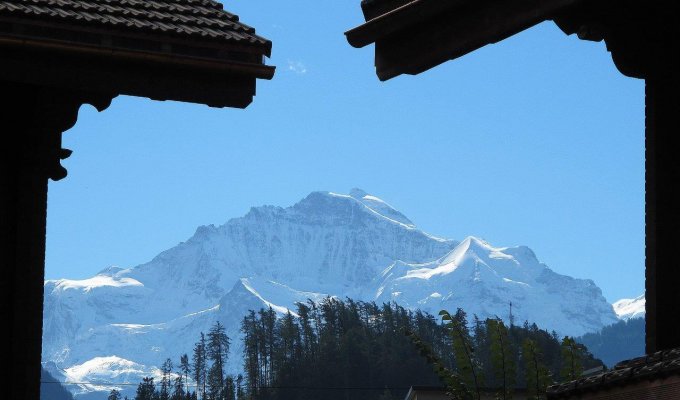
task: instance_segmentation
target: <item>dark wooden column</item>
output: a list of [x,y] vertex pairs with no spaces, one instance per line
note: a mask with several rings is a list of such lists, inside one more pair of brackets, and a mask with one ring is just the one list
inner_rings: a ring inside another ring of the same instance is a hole
[[646,353],[680,347],[680,147],[678,139],[678,119],[680,115],[679,89],[677,73],[657,69],[649,74],[646,80],[646,310]]
[[79,107],[84,103],[93,103],[100,111],[107,107],[113,97],[58,90],[45,87],[0,81],[2,136],[3,143],[0,170],[1,187],[0,196],[0,213],[3,228],[0,234],[2,269],[0,273],[0,300],[5,332],[9,333],[9,343],[5,345],[7,357],[4,362],[8,367],[9,390],[4,393],[11,399],[39,399],[43,300],[45,241],[48,179],[58,180],[66,177],[66,171],[60,164],[60,160],[67,157],[71,152],[61,148],[61,134],[75,123]]
[[680,29],[666,2],[631,0],[605,0],[599,2],[585,1],[556,18],[555,22],[567,34],[577,33],[580,39],[598,41],[604,40],[618,70],[626,76],[645,80],[646,93],[645,164],[645,245],[646,353],[680,347],[680,253],[680,153],[677,137],[680,112],[678,76],[677,72],[680,68],[676,48]]

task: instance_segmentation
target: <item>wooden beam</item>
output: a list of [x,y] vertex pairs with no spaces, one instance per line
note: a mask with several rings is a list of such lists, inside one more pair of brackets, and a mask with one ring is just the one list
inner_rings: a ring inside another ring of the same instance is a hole
[[42,345],[43,292],[48,179],[58,180],[66,176],[66,172],[59,162],[71,153],[61,147],[61,134],[76,122],[78,110],[83,103],[91,103],[101,110],[110,103],[112,96],[70,91],[4,81],[0,81],[0,115],[3,126],[3,155],[0,159],[0,177],[2,184],[0,192],[0,218],[2,225],[0,232],[0,249],[2,260],[2,269],[0,273],[0,303],[3,319],[7,321],[6,331],[9,335],[6,362],[10,367],[6,378],[9,382],[8,398],[19,400],[35,400],[40,398],[40,372]]
[[0,46],[4,57],[0,65],[0,76],[6,80],[73,90],[123,94],[150,98],[156,100],[171,100],[198,103],[216,107],[229,107],[244,108],[252,102],[255,91],[257,77],[271,78],[275,68],[262,65],[214,62],[206,60],[130,52],[106,52],[94,49],[67,49],[60,46],[45,46],[29,45],[0,38]]

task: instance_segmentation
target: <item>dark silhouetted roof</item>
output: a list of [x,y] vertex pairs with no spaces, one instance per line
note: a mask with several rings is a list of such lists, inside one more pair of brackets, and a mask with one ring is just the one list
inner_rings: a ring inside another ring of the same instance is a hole
[[580,378],[576,380],[548,387],[548,398],[555,399],[570,397],[592,391],[603,390],[614,387],[618,388],[644,380],[662,379],[671,375],[680,375],[680,348],[657,352],[649,355],[619,362],[612,370],[597,374]]
[[181,37],[234,42],[245,42],[269,48],[271,44],[268,40],[256,35],[253,28],[239,22],[239,17],[224,10],[222,4],[211,0],[32,0],[1,0],[0,5],[0,15],[23,18],[29,18],[45,22],[68,24],[72,26],[76,24],[86,28],[107,28],[126,32],[153,33],[170,33]]
[[238,16],[224,10],[222,4],[211,0],[0,0],[0,76],[5,80],[88,91],[141,96],[159,100],[175,100],[202,103],[219,107],[245,107],[253,100],[256,79],[272,79],[275,68],[265,64],[265,57],[270,57],[272,45],[270,41],[256,34],[253,28],[240,22]]
[[347,41],[356,48],[375,43],[375,64],[378,77],[383,81],[402,74],[417,74],[449,60],[459,57],[486,45],[497,42],[553,17],[563,10],[582,0],[362,0],[361,5],[366,22],[346,32]]

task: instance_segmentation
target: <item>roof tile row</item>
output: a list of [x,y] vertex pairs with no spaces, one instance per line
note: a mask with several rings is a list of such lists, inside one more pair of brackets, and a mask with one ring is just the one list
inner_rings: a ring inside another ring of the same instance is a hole
[[238,42],[243,41],[254,44],[270,45],[269,41],[255,34],[255,30],[250,26],[240,23],[237,16],[223,10],[222,4],[212,0],[35,0],[0,0],[0,16],[25,17],[55,22],[93,25],[99,27],[121,28],[131,31],[172,33],[185,36],[209,38],[217,40]]
[[616,385],[619,386],[634,382],[639,379],[648,379],[673,374],[680,374],[680,348],[668,350],[654,353],[649,355],[620,362],[612,370],[595,375],[580,378],[580,379],[551,386],[548,389],[549,398],[554,398],[565,397],[575,392],[580,392],[598,389]]

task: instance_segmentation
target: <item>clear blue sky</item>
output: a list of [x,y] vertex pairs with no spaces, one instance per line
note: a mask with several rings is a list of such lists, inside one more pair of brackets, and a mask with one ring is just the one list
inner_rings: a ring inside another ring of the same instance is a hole
[[273,57],[267,62],[278,67],[273,81],[258,81],[255,101],[246,109],[215,109],[207,106],[120,96],[101,114],[88,105],[81,108],[77,125],[64,134],[64,146],[75,151],[64,163],[70,176],[49,186],[46,278],[88,278],[108,265],[135,266],[188,238],[200,224],[220,224],[244,214],[252,206],[267,204],[289,206],[317,189],[345,192],[357,186],[386,200],[429,233],[458,240],[474,234],[498,246],[528,245],[554,271],[596,281],[609,301],[640,295],[644,290],[644,81],[624,77],[616,70],[603,43],[585,42],[564,34],[549,22],[416,76],[403,76],[380,83],[373,70],[373,46],[357,50],[348,45],[342,32],[363,22],[358,1],[287,1],[241,0],[226,3],[226,8],[273,42]]

